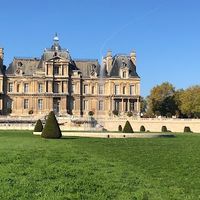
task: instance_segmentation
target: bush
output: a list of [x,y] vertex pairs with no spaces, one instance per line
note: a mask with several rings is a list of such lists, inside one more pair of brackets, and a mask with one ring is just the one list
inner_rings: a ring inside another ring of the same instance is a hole
[[166,116],[167,118],[171,118],[172,116],[172,114],[168,112],[167,114],[166,112]]
[[145,132],[145,127],[142,125],[140,128],[140,132]]
[[119,114],[118,110],[114,110],[112,111],[113,115],[117,115],[116,116]]
[[88,114],[89,116],[93,116],[94,114],[94,112],[93,111],[89,111]]
[[122,132],[122,126],[120,124],[118,127],[118,131],[121,132]]
[[51,139],[55,138],[54,139],[58,138],[57,139],[62,137],[61,131],[59,126],[57,120],[53,111],[52,110],[49,114],[47,119],[46,122],[45,126],[42,132],[42,135],[40,135],[44,138],[53,138]]
[[33,110],[29,110],[28,113],[29,114],[33,114]]
[[126,121],[126,123],[123,130],[123,133],[133,133],[134,132],[131,125],[129,121]]
[[43,128],[43,127],[42,123],[40,119],[38,119],[34,128],[34,132],[42,132]]
[[167,127],[166,126],[162,126],[161,131],[162,132],[167,132]]
[[133,116],[133,113],[129,111],[128,113],[127,111],[127,116],[129,117]]
[[185,126],[184,128],[184,132],[192,132],[189,126]]

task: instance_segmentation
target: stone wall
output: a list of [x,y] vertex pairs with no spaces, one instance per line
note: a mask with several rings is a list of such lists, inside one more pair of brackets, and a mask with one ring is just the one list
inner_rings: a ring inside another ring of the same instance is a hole
[[[118,131],[118,127],[120,124],[123,128],[126,122],[128,119],[132,126],[134,131],[139,131],[142,124],[145,128],[145,129],[150,131],[151,132],[161,132],[161,130],[162,126],[166,126],[169,131],[174,132],[183,132],[185,126],[189,126],[192,131],[198,133],[200,133],[200,119],[168,119],[148,118],[144,118],[136,119],[129,117],[131,118],[123,118],[116,117],[112,118],[96,119],[99,124],[109,131]],[[63,118],[59,118],[58,117],[59,123],[63,124],[60,126],[61,130],[86,131],[91,131],[98,130],[100,127],[96,129],[91,127],[90,128],[88,124],[84,124],[81,126],[72,126],[71,120],[68,118],[61,117]],[[30,123],[10,123],[8,122],[10,118],[2,118],[1,116],[1,121],[3,120],[9,123],[0,123],[0,129],[24,129],[33,130],[34,126],[34,121],[36,121],[35,119]],[[19,118],[24,120],[26,119],[24,118]]]
[[145,128],[145,129],[150,131],[151,132],[160,132],[162,127],[162,126],[166,126],[168,130],[172,131],[173,132],[183,132],[185,126],[189,126],[193,132],[197,132],[200,133],[200,119],[168,119],[148,118],[139,118],[141,119],[125,118],[122,119],[118,118],[106,118],[108,119],[100,120],[99,120],[101,125],[105,126],[103,127],[110,131],[117,131],[119,125],[122,125],[122,127],[125,125],[126,119],[127,121],[128,119],[132,126],[134,131],[139,131],[141,126],[143,125]]

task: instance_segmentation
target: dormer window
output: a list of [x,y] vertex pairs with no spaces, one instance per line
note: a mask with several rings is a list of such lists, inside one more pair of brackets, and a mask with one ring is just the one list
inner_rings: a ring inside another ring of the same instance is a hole
[[90,76],[92,77],[96,77],[97,76],[96,67],[95,65],[91,65],[90,70]]
[[123,71],[123,78],[126,78],[127,76],[127,72],[125,71]]
[[124,79],[128,78],[129,72],[127,67],[123,68],[121,68],[120,73],[121,78],[125,78]]
[[18,67],[22,67],[23,63],[22,65],[22,62],[18,62]]

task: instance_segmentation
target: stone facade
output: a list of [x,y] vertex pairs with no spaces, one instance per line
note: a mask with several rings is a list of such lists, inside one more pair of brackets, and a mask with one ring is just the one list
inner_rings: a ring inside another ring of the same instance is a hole
[[46,115],[52,110],[57,114],[63,116],[69,115],[82,116],[87,116],[89,111],[93,111],[94,115],[103,116],[112,116],[115,109],[122,115],[126,115],[127,112],[131,112],[135,115],[140,116],[140,78],[136,71],[136,56],[134,51],[128,55],[120,54],[113,56],[110,50],[102,61],[101,66],[97,60],[85,59],[72,59],[68,51],[60,47],[58,38],[56,34],[51,48],[45,49],[41,58],[14,58],[12,62],[6,70],[3,64],[3,49],[0,47],[0,64],[1,68],[0,75],[0,104],[1,114],[9,114],[13,116],[41,116]]

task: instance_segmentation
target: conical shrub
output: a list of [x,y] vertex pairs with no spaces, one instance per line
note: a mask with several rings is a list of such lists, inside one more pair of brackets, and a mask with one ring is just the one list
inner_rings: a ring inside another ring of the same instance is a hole
[[140,128],[140,132],[145,132],[145,127],[142,125]]
[[118,127],[118,131],[121,132],[122,132],[122,126],[120,124]]
[[185,126],[184,128],[184,132],[187,132],[185,133],[189,132],[188,133],[191,132],[192,132],[189,126]]
[[161,131],[162,132],[168,132],[167,129],[167,127],[166,126],[162,126]]
[[126,121],[123,131],[123,133],[133,133],[134,132],[131,125],[129,121]]
[[43,127],[42,123],[40,119],[38,119],[34,128],[34,132],[42,132],[43,128]]
[[57,139],[62,137],[61,131],[58,123],[54,113],[55,112],[51,111],[48,116],[47,121],[46,119],[46,123],[41,135],[44,138],[48,138]]

